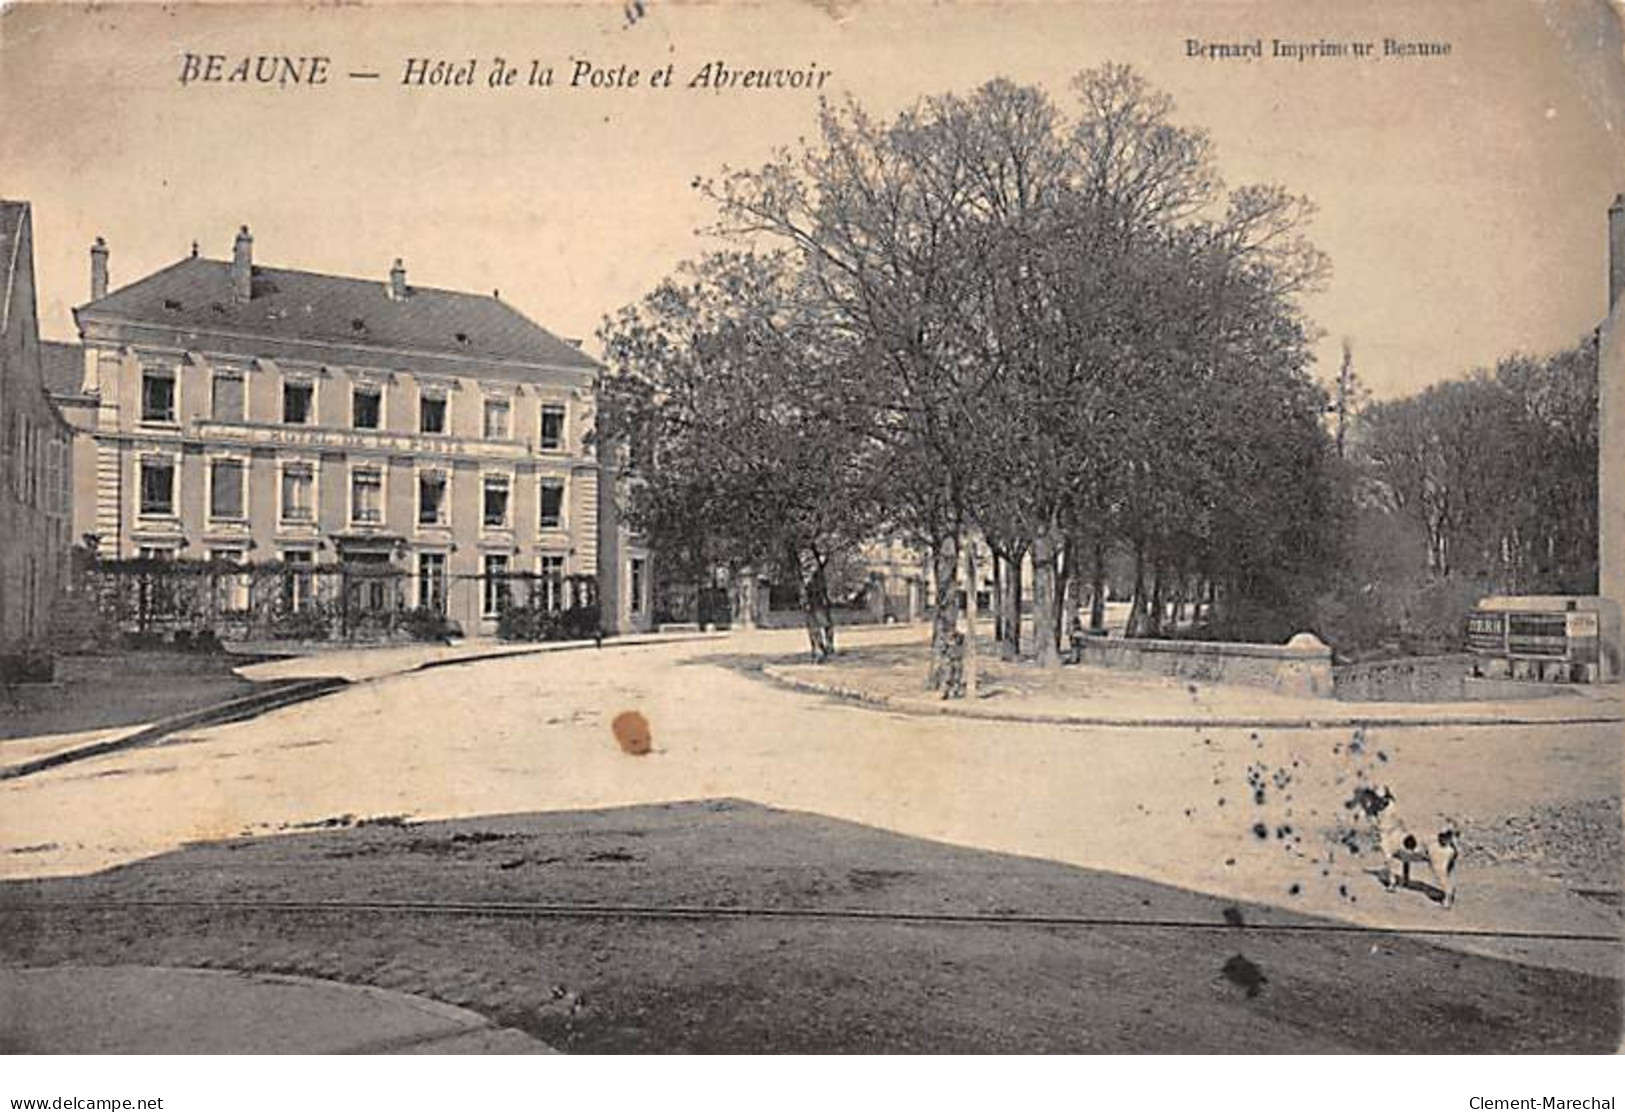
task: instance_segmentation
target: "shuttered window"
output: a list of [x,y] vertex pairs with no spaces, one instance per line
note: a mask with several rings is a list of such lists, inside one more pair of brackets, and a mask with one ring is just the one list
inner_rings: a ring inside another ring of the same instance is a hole
[[241,460],[218,459],[211,462],[210,517],[216,519],[238,520],[244,516],[244,468]]
[[223,422],[239,422],[243,420],[245,412],[244,391],[244,379],[239,375],[218,374],[214,377],[211,407],[211,416],[214,421]]

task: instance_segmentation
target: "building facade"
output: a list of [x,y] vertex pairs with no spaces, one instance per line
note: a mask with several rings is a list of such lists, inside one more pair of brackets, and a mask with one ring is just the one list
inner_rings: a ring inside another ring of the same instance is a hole
[[[1625,194],[1619,194],[1608,211],[1608,311],[1599,334],[1599,480],[1598,503],[1599,525],[1599,594],[1625,607]],[[1615,674],[1620,674],[1617,660]]]
[[52,604],[66,580],[71,544],[71,432],[48,397],[42,366],[33,264],[32,215],[29,203],[0,200],[0,329],[0,657],[42,649],[49,633]]
[[[332,565],[378,573],[346,603],[366,608],[406,607],[443,613],[470,635],[492,633],[520,578],[549,605],[563,606],[565,584],[618,560],[612,530],[601,546],[599,469],[592,444],[599,364],[493,296],[410,286],[402,262],[376,281],[255,265],[247,227],[238,232],[229,261],[193,256],[117,290],[109,290],[107,246],[99,239],[91,252],[92,300],[75,311],[83,346],[83,397],[94,401],[81,482],[95,494],[77,522],[104,557],[211,560],[312,569],[309,588],[292,579],[296,595],[326,580],[318,573]],[[614,596],[601,600],[610,632],[624,607]]]

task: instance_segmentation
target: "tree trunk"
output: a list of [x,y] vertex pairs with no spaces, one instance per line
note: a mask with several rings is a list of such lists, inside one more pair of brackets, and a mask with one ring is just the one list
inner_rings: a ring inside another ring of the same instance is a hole
[[1153,638],[1161,637],[1163,633],[1164,611],[1165,602],[1164,595],[1165,573],[1166,563],[1159,554],[1153,559],[1151,596],[1148,612],[1147,635]]
[[1057,561],[1059,544],[1052,528],[1040,529],[1032,544],[1032,560],[1034,573],[1033,620],[1035,660],[1041,668],[1051,669],[1060,667],[1061,661],[1057,631],[1060,601],[1057,580]]
[[824,663],[835,654],[835,632],[823,561],[815,557],[811,561],[812,571],[804,580],[802,590],[803,606],[811,653],[815,663]]
[[927,681],[928,689],[940,690],[948,678],[958,620],[957,575],[958,551],[957,536],[949,536],[940,539],[932,546],[931,555],[934,586],[934,608],[932,622],[932,643],[931,666]]
[[758,620],[756,600],[757,590],[756,574],[748,569],[734,573],[731,580],[736,600],[732,622],[738,629],[755,630]]
[[1022,595],[1021,568],[1024,551],[1016,548],[1012,554],[996,557],[996,562],[1000,569],[998,607],[1000,618],[1000,659],[1007,661],[1019,660],[1021,648],[1020,636]]
[[978,697],[978,678],[976,638],[976,626],[978,611],[977,591],[978,579],[975,560],[975,544],[967,543],[964,547],[964,575],[966,583],[965,633],[963,642],[962,671],[963,694],[965,698],[973,700]]
[[1134,549],[1134,581],[1130,612],[1125,629],[1125,637],[1139,637],[1144,635],[1145,615],[1145,554],[1143,542],[1136,541]]
[[1072,636],[1078,628],[1077,614],[1080,607],[1083,572],[1083,542],[1077,535],[1068,535],[1065,546],[1064,573],[1058,631],[1058,643],[1064,648],[1070,645]]
[[1104,633],[1106,628],[1105,617],[1107,584],[1106,579],[1105,544],[1103,540],[1098,539],[1093,543],[1091,587],[1090,630],[1094,633]]
[[1002,645],[1005,636],[1003,602],[1005,561],[998,549],[989,544],[992,555],[993,589],[994,603],[993,610],[995,643]]

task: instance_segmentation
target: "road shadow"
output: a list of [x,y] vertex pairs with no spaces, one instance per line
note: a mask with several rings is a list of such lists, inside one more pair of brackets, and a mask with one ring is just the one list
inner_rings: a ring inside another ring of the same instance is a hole
[[1228,901],[1125,876],[932,842],[844,821],[724,799],[584,811],[488,816],[441,822],[343,815],[277,835],[200,844],[86,877],[0,884],[0,961],[15,964],[152,964],[298,974],[423,994],[526,1031],[559,1049],[595,1052],[1612,1052],[1620,1042],[1620,981],[1454,952],[1413,937]]

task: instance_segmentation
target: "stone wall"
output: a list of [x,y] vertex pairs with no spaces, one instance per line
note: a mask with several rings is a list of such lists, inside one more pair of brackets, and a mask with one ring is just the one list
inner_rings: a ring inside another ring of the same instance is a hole
[[1446,702],[1500,700],[1523,700],[1569,694],[1568,685],[1504,678],[1478,676],[1474,674],[1474,657],[1470,653],[1408,658],[1341,666],[1332,669],[1336,699],[1348,701],[1396,702]]
[[1334,693],[1331,650],[1311,634],[1297,634],[1287,645],[1174,640],[1081,637],[1075,641],[1075,654],[1079,664],[1138,671],[1206,682],[1246,685],[1296,697],[1331,697]]
[[1407,658],[1341,666],[1332,671],[1337,699],[1353,701],[1456,701],[1476,697],[1466,690],[1473,659],[1469,653],[1437,656]]

